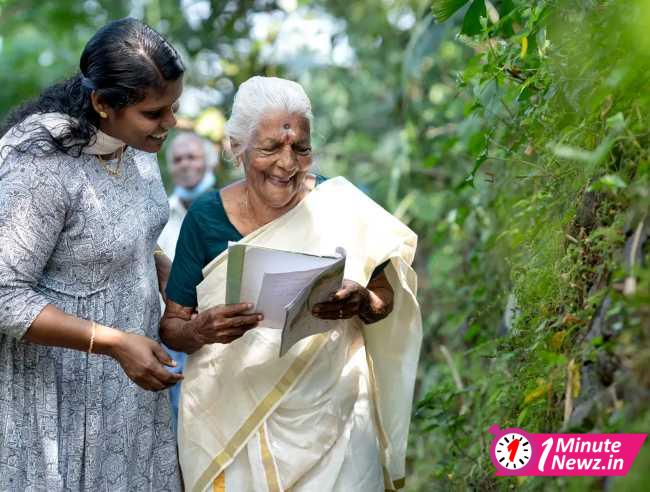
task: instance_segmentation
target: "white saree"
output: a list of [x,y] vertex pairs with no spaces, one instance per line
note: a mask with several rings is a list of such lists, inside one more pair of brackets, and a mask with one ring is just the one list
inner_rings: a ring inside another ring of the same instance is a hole
[[[208,344],[187,359],[179,413],[179,451],[186,491],[224,490],[238,492],[257,491],[359,491],[396,490],[404,485],[406,446],[418,356],[421,343],[421,319],[416,297],[416,276],[411,267],[418,238],[413,232],[342,177],[323,182],[291,211],[240,240],[244,243],[319,255],[332,254],[339,245],[347,251],[345,277],[366,286],[375,267],[390,259],[385,272],[395,292],[394,309],[386,319],[366,327],[359,319],[341,320],[333,330],[301,340],[284,357],[279,358],[280,331],[260,326],[229,345]],[[197,287],[199,312],[224,302],[227,250],[204,269],[204,281]]]

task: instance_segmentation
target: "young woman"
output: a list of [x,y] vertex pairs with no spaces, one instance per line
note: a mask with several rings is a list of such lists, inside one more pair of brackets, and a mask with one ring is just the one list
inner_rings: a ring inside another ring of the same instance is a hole
[[174,114],[183,85],[184,66],[176,50],[157,32],[134,18],[109,22],[94,35],[82,52],[79,74],[44,91],[41,96],[12,112],[0,135],[0,387],[0,490],[180,490],[175,439],[171,431],[168,393],[149,391],[165,389],[181,379],[164,368],[173,363],[158,341],[159,306],[158,291],[167,282],[168,260],[156,250],[156,240],[168,217],[168,207],[155,156],[175,121]]

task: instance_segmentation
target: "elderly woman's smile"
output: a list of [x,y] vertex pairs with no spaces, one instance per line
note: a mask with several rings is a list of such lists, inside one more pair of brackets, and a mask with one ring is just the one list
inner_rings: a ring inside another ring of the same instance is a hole
[[282,111],[272,111],[263,116],[259,122],[249,147],[243,157],[250,196],[254,194],[256,199],[273,208],[287,206],[299,193],[303,187],[304,181],[312,161],[310,134],[310,122],[304,115]]
[[286,188],[287,187],[294,184],[294,179],[295,175],[290,177],[286,178],[271,176],[267,176],[266,179],[272,184],[277,186]]

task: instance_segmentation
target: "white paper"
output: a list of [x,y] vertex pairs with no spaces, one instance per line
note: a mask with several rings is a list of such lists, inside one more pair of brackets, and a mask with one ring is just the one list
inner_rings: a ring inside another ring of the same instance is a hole
[[241,302],[249,302],[254,303],[260,297],[263,279],[265,274],[302,272],[329,266],[337,261],[337,258],[305,255],[299,253],[255,247],[247,247],[244,259],[243,275],[240,294]]
[[243,302],[255,302],[253,311],[260,312],[265,316],[261,326],[282,329],[280,357],[298,341],[313,334],[329,331],[337,321],[323,320],[314,317],[311,312],[314,305],[327,300],[328,296],[337,291],[341,286],[345,263],[345,250],[337,247],[336,256],[317,256],[248,245],[244,255],[239,299]]
[[285,308],[286,315],[282,335],[280,354],[280,358],[298,341],[308,336],[329,331],[339,320],[324,320],[314,317],[311,312],[314,305],[328,300],[330,295],[337,291],[341,287],[346,259],[342,258],[336,263],[325,269],[290,302]]
[[294,272],[270,273],[264,273],[259,297],[255,306],[255,310],[264,314],[264,320],[263,322],[265,327],[281,329],[284,327],[286,316],[286,308],[306,286],[310,284],[324,269],[319,268],[310,270]]

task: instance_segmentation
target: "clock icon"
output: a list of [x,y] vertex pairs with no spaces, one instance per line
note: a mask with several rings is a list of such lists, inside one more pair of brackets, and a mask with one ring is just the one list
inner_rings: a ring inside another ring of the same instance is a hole
[[532,447],[528,439],[523,435],[517,432],[509,432],[502,435],[497,441],[494,450],[494,455],[499,465],[504,468],[510,470],[516,470],[522,468],[527,465],[531,458],[532,454]]

